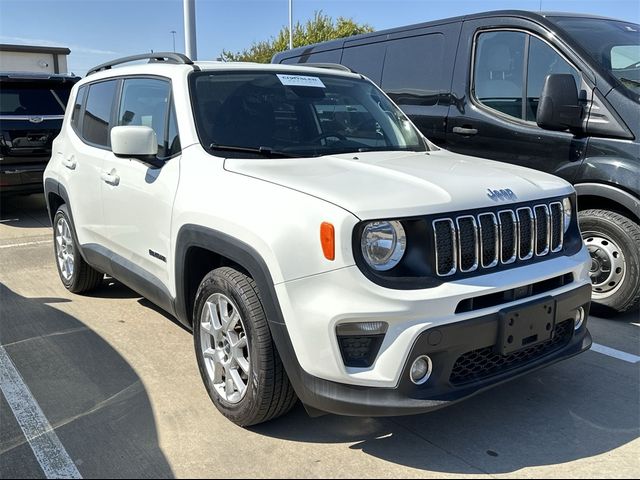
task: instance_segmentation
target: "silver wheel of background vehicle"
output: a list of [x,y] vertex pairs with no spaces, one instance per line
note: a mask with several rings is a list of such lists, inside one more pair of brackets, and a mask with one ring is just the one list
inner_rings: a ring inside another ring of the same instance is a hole
[[66,281],[70,281],[73,276],[75,263],[73,237],[72,236],[69,224],[64,217],[59,217],[56,223],[55,232],[55,243],[56,255],[61,274]]
[[617,291],[622,284],[626,273],[626,263],[622,251],[615,242],[598,234],[593,234],[590,232],[583,232],[583,239],[591,257],[592,262],[590,270],[593,292],[593,299],[596,300],[607,298]]
[[247,391],[248,381],[250,370],[250,362],[249,347],[244,324],[238,309],[231,299],[222,294],[216,293],[208,297],[203,308],[200,321],[200,345],[204,359],[206,371],[218,395],[227,402],[233,404],[239,403],[244,397]]

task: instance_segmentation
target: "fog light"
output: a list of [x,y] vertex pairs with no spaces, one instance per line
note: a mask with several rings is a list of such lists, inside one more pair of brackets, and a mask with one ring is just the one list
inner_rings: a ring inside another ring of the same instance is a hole
[[384,339],[388,326],[387,322],[374,322],[357,322],[340,324],[336,327],[337,338],[344,364],[348,367],[363,368],[371,367],[377,356]]
[[583,307],[579,307],[576,311],[574,315],[574,328],[576,331],[580,329],[584,322],[585,318],[585,312]]
[[410,378],[413,383],[417,385],[420,385],[426,382],[429,378],[432,372],[432,363],[431,358],[425,355],[417,358],[413,363],[411,367],[410,374]]

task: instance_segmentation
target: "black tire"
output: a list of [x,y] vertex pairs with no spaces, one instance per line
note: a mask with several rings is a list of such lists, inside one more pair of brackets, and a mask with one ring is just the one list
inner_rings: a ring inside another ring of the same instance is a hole
[[[612,288],[608,291],[599,290],[594,286],[593,301],[619,312],[627,312],[637,309],[640,303],[640,227],[636,222],[621,214],[603,209],[590,209],[579,212],[579,222],[583,238],[588,248],[596,237],[604,240],[604,245],[609,241],[614,245],[608,248],[617,258],[618,248],[624,259],[623,276],[619,283],[611,282],[615,287],[604,285],[604,289]],[[597,260],[594,248],[590,248],[592,257]],[[591,270],[597,267],[595,263]]]
[[[56,212],[53,222],[54,252],[56,266],[61,280],[66,289],[77,294],[91,291],[100,285],[102,282],[104,275],[93,268],[85,261],[77,247],[78,242],[73,224],[66,204],[62,204]],[[65,220],[69,228],[72,240],[71,248],[73,252],[74,262],[73,272],[69,278],[65,278],[62,272],[58,259],[58,245],[56,241],[56,230],[58,223],[61,218]]]
[[[193,320],[194,342],[198,366],[205,386],[214,404],[221,413],[230,420],[240,426],[245,427],[265,422],[285,414],[295,405],[297,398],[288,378],[272,338],[256,284],[252,278],[232,268],[223,267],[212,271],[204,277],[196,294]],[[206,301],[214,294],[222,294],[231,300],[239,312],[248,343],[250,366],[246,392],[241,400],[236,403],[227,402],[214,387],[213,381],[208,374],[201,345],[202,332],[201,325],[201,317]]]

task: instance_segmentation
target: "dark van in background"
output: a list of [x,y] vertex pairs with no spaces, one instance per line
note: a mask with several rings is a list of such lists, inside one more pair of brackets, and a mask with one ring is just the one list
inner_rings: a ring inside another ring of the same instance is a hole
[[593,259],[591,270],[594,300],[619,311],[635,310],[640,302],[640,25],[611,19],[574,14],[497,11],[402,27],[294,49],[273,56],[273,63],[339,63],[365,75],[378,84],[404,110],[427,137],[437,145],[453,151],[534,168],[558,175],[574,184],[579,196],[580,223],[584,238]]
[[60,131],[65,110],[71,88],[80,78],[74,76],[59,74],[21,73],[0,73],[0,195],[35,193],[43,191],[43,172],[51,156],[52,141]]

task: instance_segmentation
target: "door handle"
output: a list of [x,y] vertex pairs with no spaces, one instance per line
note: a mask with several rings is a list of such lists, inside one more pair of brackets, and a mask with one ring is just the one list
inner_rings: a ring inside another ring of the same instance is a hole
[[113,172],[102,172],[101,175],[101,179],[106,183],[110,185],[116,186],[119,184],[120,178],[116,173],[115,175],[115,171],[111,171]]
[[466,136],[476,135],[478,132],[478,130],[474,128],[466,127],[454,127],[453,129],[453,133]]
[[67,168],[71,170],[75,170],[77,163],[74,156],[70,156],[72,157],[64,158],[62,160],[62,164]]

